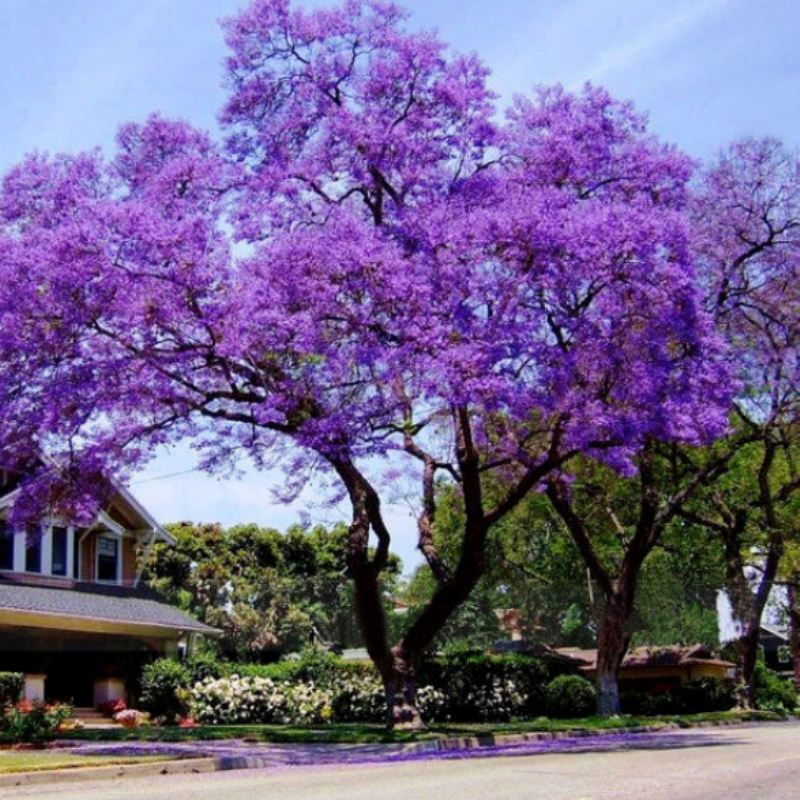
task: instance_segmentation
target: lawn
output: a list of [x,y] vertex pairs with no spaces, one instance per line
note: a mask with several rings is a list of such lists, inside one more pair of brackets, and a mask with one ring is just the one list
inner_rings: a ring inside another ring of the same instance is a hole
[[113,729],[73,731],[64,734],[62,738],[86,741],[193,741],[235,739],[264,742],[308,744],[313,743],[377,743],[408,742],[455,737],[485,737],[538,732],[574,732],[579,735],[596,731],[677,725],[684,727],[706,723],[720,724],[753,721],[770,721],[780,719],[779,715],[768,712],[718,712],[698,715],[654,717],[620,717],[608,719],[594,718],[571,720],[553,720],[545,719],[505,723],[432,724],[423,732],[394,731],[379,724],[333,724],[317,727],[274,725],[227,725],[199,726],[192,728],[145,726],[133,729]]
[[171,760],[167,757],[161,756],[121,757],[109,756],[85,756],[55,751],[41,750],[9,750],[0,750],[0,774],[49,770],[67,768],[73,768],[126,765]]

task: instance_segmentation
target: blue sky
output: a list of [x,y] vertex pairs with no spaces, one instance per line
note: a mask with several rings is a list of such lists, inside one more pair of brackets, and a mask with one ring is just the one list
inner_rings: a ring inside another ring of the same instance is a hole
[[[557,82],[576,88],[588,79],[605,86],[649,113],[652,131],[698,158],[709,157],[733,139],[755,135],[776,135],[794,147],[800,146],[800,6],[793,0],[408,0],[412,27],[435,27],[458,50],[478,52],[493,70],[492,85],[504,100],[537,84]],[[220,83],[225,47],[216,21],[245,5],[239,0],[0,0],[0,112],[3,124],[0,140],[0,171],[4,171],[31,150],[72,151],[98,146],[110,147],[118,124],[158,111],[212,130],[224,95]],[[277,504],[267,486],[281,477],[246,475],[236,481],[221,481],[191,472],[190,452],[159,456],[143,475],[134,477],[132,489],[162,522],[186,519],[232,523],[250,521],[282,528],[307,511],[313,521],[329,522],[346,518],[346,509],[320,507],[312,487],[301,502],[288,509]],[[389,514],[396,531],[396,549],[408,567],[415,561],[411,508],[400,501]],[[305,6],[325,5],[318,0]]]

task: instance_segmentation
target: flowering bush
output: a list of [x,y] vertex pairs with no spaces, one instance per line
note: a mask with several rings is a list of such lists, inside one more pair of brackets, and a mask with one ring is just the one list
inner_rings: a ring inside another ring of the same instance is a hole
[[442,697],[442,707],[435,712],[440,718],[453,721],[507,721],[513,718],[535,718],[544,711],[544,686],[548,675],[541,662],[526,656],[491,656],[480,654],[466,653],[432,660],[424,664],[420,672],[420,682],[437,688]]
[[114,714],[114,721],[123,726],[123,727],[132,728],[140,726],[143,721],[143,715],[139,710],[125,708]]
[[0,731],[4,739],[14,742],[31,742],[42,741],[53,737],[58,728],[71,716],[73,710],[70,706],[62,704],[49,705],[39,701],[32,702],[23,700],[6,710],[3,716]]
[[334,681],[333,700],[333,715],[336,721],[361,722],[378,722],[386,718],[386,700],[383,685],[375,673],[371,675],[351,675],[343,674]]
[[[295,707],[295,695],[292,684],[286,682],[280,683],[267,678],[252,678],[233,675],[228,678],[213,679],[209,678],[195,685],[192,691],[192,703],[195,718],[200,722],[223,724],[246,723],[269,723],[289,724],[295,722],[300,713]],[[314,694],[313,684],[308,684],[303,691],[297,691],[297,703],[303,705],[309,722],[314,710],[320,705],[319,698]]]
[[[221,665],[222,677],[210,675],[194,682],[182,714],[191,714],[200,724],[319,724],[327,722],[383,722],[386,718],[386,700],[381,680],[372,665],[344,662],[327,654],[312,659],[268,665]],[[544,690],[547,675],[542,663],[529,657],[468,654],[432,660],[424,664],[419,674],[418,707],[425,720],[503,721],[515,718],[534,718],[544,713]],[[178,670],[155,662],[143,683],[151,696],[163,698],[160,707],[178,695],[181,700],[187,672],[178,665]]]
[[97,706],[97,710],[101,713],[107,716],[114,717],[120,712],[125,710],[127,706],[124,700],[120,699],[111,699],[113,700],[108,700],[101,703]]
[[[312,682],[280,682],[267,678],[233,676],[229,678],[208,679],[195,685],[192,691],[192,704],[195,718],[198,722],[210,724],[247,724],[251,723],[311,725],[331,722],[380,722],[386,718],[385,696],[378,678],[346,677],[329,687],[321,687]],[[419,707],[425,717],[436,718],[445,704],[443,694],[432,687],[422,687],[418,694]]]

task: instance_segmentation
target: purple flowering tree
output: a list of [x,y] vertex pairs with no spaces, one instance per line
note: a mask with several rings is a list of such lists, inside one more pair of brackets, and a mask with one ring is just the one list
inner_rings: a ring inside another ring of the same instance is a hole
[[733,426],[724,446],[738,449],[729,474],[708,485],[695,502],[684,510],[684,516],[721,536],[726,558],[728,591],[740,635],[736,645],[740,705],[751,708],[754,702],[754,679],[762,615],[779,572],[786,544],[796,537],[791,509],[800,488],[800,468],[797,463],[798,427],[800,420],[800,207],[800,159],[776,140],[763,139],[736,142],[702,173],[692,205],[697,261],[704,288],[705,304],[728,343],[731,374],[737,378],[738,390],[733,409]]
[[[638,452],[650,441],[702,442],[723,430],[727,386],[693,277],[684,211],[689,161],[648,134],[640,116],[596,87],[574,96],[557,87],[516,102],[498,125],[484,66],[473,56],[452,55],[433,34],[406,32],[403,12],[391,3],[348,0],[338,8],[310,13],[290,9],[287,0],[260,0],[225,24],[230,49],[224,149],[187,125],[156,118],[120,130],[116,157],[105,165],[98,155],[29,159],[6,176],[0,201],[3,239],[0,294],[0,444],[4,461],[28,474],[19,518],[50,501],[89,513],[99,474],[141,465],[158,445],[190,437],[207,469],[222,469],[246,455],[259,467],[284,462],[292,486],[320,469],[350,502],[349,561],[364,640],[384,682],[391,724],[421,726],[415,703],[415,673],[419,658],[483,573],[488,530],[551,475],[568,482],[569,461],[579,454],[631,472]],[[429,603],[397,642],[388,642],[380,589],[392,539],[380,503],[394,478],[379,476],[381,462],[419,485],[418,544],[438,584]],[[447,564],[435,546],[436,486],[443,479],[463,493],[465,520],[458,561]],[[491,502],[483,494],[487,482],[502,480],[506,494]],[[41,467],[41,452],[58,453],[60,469]]]

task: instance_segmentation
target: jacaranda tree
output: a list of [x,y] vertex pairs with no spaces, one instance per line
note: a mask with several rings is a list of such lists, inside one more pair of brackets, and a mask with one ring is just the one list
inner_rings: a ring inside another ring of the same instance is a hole
[[[259,466],[283,461],[292,486],[321,469],[350,501],[349,561],[365,643],[384,681],[391,723],[418,726],[414,673],[421,654],[483,573],[488,530],[555,471],[563,475],[577,453],[629,472],[640,448],[652,439],[698,443],[720,433],[726,422],[727,382],[707,317],[699,305],[684,216],[689,160],[652,137],[634,109],[592,86],[575,96],[556,86],[517,100],[498,124],[484,67],[476,57],[453,55],[433,34],[408,32],[401,9],[378,0],[348,0],[336,8],[311,13],[290,9],[288,0],[259,0],[227,22],[229,99],[222,115],[227,138],[221,146],[186,124],[157,117],[121,128],[116,155],[107,164],[99,154],[29,158],[7,175],[3,186],[0,303],[0,442],[4,462],[28,476],[14,514],[20,519],[49,503],[85,515],[96,508],[100,475],[138,466],[160,445],[191,437],[206,469],[223,469],[243,455]],[[400,470],[420,485],[419,546],[438,584],[430,600],[398,642],[387,641],[380,582],[392,539],[380,503]],[[463,495],[464,523],[458,563],[445,563],[432,537],[438,480],[451,481]],[[482,488],[492,475],[507,489],[488,502]]]
[[724,446],[739,445],[729,473],[710,484],[685,514],[721,537],[725,553],[728,591],[740,634],[737,644],[737,678],[742,690],[739,703],[751,707],[755,699],[754,680],[762,615],[779,571],[786,544],[796,539],[795,512],[800,484],[798,460],[800,422],[800,158],[775,139],[753,139],[732,144],[701,174],[691,207],[698,267],[704,290],[704,304],[727,341],[732,374],[738,385],[732,416],[734,424]]

